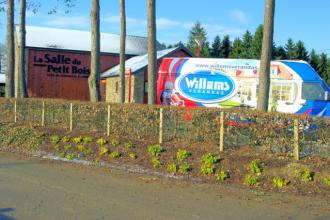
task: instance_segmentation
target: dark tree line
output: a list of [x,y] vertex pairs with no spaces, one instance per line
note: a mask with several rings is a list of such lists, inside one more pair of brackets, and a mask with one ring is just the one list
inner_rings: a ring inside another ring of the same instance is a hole
[[[205,39],[204,46],[201,55],[203,57],[219,58],[252,59],[260,59],[262,46],[263,32],[263,25],[259,25],[254,33],[247,31],[245,33],[241,38],[230,39],[229,34],[221,38],[219,35],[215,37],[212,43],[210,43]],[[307,50],[303,42],[299,39],[296,43],[292,38],[289,38],[284,46],[273,43],[272,58],[274,60],[303,60],[308,62],[319,74],[330,86],[330,57],[325,53],[317,53],[314,49],[310,51]],[[194,33],[204,32],[206,37],[206,30],[198,21],[192,29],[190,34],[188,43],[186,47],[196,54],[196,44],[191,41]],[[178,44],[172,45],[168,45],[168,47],[174,47],[183,43],[179,42]]]

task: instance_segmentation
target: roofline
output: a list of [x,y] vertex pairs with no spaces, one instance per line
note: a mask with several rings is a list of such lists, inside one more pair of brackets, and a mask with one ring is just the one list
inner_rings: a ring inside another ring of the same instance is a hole
[[[185,45],[179,45],[178,47],[169,53],[162,56],[158,58],[157,59],[157,63],[158,61],[158,60],[162,59],[166,56],[170,56],[169,57],[173,54],[183,49],[184,50],[188,53],[188,55],[192,56],[192,58],[196,57],[185,47],[183,46]],[[133,74],[142,70],[146,69],[148,65],[147,63],[147,65],[138,69],[137,69],[133,72],[131,73]],[[109,78],[112,77],[116,77],[120,75],[118,74],[119,75],[114,75],[105,77],[100,77],[103,79]],[[116,67],[117,66],[119,66],[119,64],[115,66],[111,68],[111,69]],[[102,74],[106,72],[105,70],[101,75],[102,76]],[[144,55],[146,55],[145,53]],[[142,54],[141,56],[143,56]]]

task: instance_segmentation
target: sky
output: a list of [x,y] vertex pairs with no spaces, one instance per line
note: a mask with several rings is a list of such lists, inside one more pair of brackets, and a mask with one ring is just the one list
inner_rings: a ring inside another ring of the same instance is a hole
[[[263,23],[264,17],[265,0],[205,0],[201,1],[195,0],[157,0],[157,38],[160,43],[173,44],[180,41],[187,42],[189,31],[196,21],[200,21],[204,26],[208,34],[208,40],[212,43],[216,35],[222,36],[229,34],[232,40],[243,35],[246,30],[254,32],[258,25]],[[314,48],[319,53],[324,52],[330,55],[330,41],[328,40],[330,35],[330,15],[329,11],[330,7],[330,0],[276,0],[274,40],[277,45],[285,45],[286,41],[291,38],[295,41],[302,40],[309,51]],[[64,8],[60,7],[56,14],[48,15],[48,11],[55,4],[56,0],[39,0],[42,4],[42,6],[35,15],[30,10],[27,14],[27,25],[51,27],[85,30],[90,30],[90,24],[89,20],[91,0],[76,0],[75,8],[72,8],[70,13],[66,14]],[[147,36],[146,7],[146,0],[126,0],[127,28],[127,35]],[[101,32],[120,34],[119,6],[119,0],[100,0],[101,8]],[[6,16],[5,12],[0,12],[0,43],[5,41],[5,29]],[[16,24],[18,20],[16,17]]]

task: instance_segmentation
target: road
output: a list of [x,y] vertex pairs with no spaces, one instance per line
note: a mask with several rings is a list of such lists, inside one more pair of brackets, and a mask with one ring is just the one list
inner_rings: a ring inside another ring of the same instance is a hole
[[229,186],[191,183],[187,182],[136,174],[130,174],[119,171],[112,171],[99,168],[85,167],[64,163],[45,161],[39,159],[20,157],[5,153],[0,153],[0,220],[22,219],[27,220],[50,219],[130,219],[208,219],[330,219],[330,201],[324,198],[310,197],[303,197],[283,194],[257,193],[247,189]]

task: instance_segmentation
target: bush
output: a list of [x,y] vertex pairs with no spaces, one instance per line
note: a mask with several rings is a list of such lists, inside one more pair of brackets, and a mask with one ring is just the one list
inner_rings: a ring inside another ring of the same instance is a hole
[[273,186],[274,188],[278,188],[280,189],[288,185],[289,183],[289,181],[283,178],[278,177],[274,177],[273,180]]
[[61,138],[57,135],[54,135],[50,137],[50,140],[52,144],[58,144],[60,142]]
[[175,163],[171,163],[167,165],[167,171],[170,173],[176,173],[177,171],[177,165]]
[[259,160],[261,159],[256,159],[252,161],[251,162],[249,166],[249,169],[251,173],[256,174],[261,174],[263,170],[263,163]]
[[216,179],[216,180],[224,182],[222,181],[224,181],[229,178],[230,178],[230,175],[228,171],[223,171],[223,170],[221,171],[215,175]]
[[296,170],[296,174],[299,178],[300,176],[301,181],[306,182],[310,182],[314,180],[313,175],[313,173],[309,170],[311,169],[306,169],[304,170]]
[[202,165],[200,170],[201,174],[206,175],[210,175],[214,174],[215,170],[214,165],[206,164],[204,164]]
[[330,176],[326,177],[323,179],[325,185],[329,187],[330,187]]
[[130,153],[129,155],[130,159],[134,160],[137,159],[137,155],[133,153]]
[[248,185],[249,186],[257,186],[259,185],[260,177],[255,175],[251,175],[249,174],[245,176],[244,180],[244,184]]
[[158,168],[162,165],[161,164],[160,160],[156,158],[152,158],[152,161],[151,161],[154,168]]
[[110,157],[113,158],[118,158],[122,155],[117,151],[112,151],[114,152],[110,153]]
[[212,153],[206,153],[208,154],[204,154],[202,157],[202,161],[204,165],[210,165],[210,166],[215,164],[219,162],[220,160],[220,156],[211,154]]
[[191,166],[186,162],[182,164],[179,166],[179,172],[182,173],[189,173],[187,172],[191,171]]
[[111,140],[111,144],[113,147],[117,147],[119,145],[119,141],[115,139],[113,139]]
[[76,144],[78,144],[82,142],[83,140],[84,139],[80,136],[75,138],[74,137],[73,142]]
[[187,152],[187,150],[185,150],[179,149],[177,152],[177,159],[180,163],[181,162],[185,160],[192,155],[190,154],[192,153]]
[[133,146],[132,142],[125,142],[124,145],[124,147],[128,149],[132,149],[133,147]]
[[152,155],[150,156],[154,156],[156,157],[160,156],[161,152],[165,151],[164,150],[159,144],[155,144],[157,145],[152,145],[148,147],[148,152]]
[[93,142],[93,138],[89,136],[84,136],[83,138],[83,142],[86,144],[88,144],[92,142]]
[[97,140],[97,144],[101,145],[102,146],[106,144],[107,142],[108,141],[103,138],[101,138]]
[[70,142],[71,137],[67,135],[67,136],[62,137],[62,141],[63,143],[67,143]]
[[109,153],[109,149],[107,147],[103,146],[100,148],[100,156],[102,156]]

